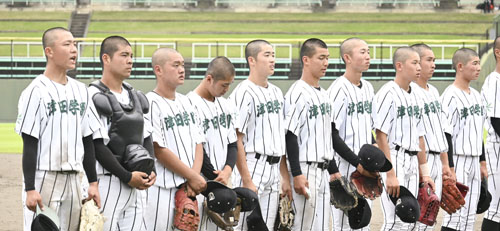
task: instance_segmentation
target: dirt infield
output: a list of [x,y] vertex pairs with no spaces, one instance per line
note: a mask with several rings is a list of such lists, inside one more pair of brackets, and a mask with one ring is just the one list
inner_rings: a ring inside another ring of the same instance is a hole
[[[22,230],[22,204],[21,200],[22,180],[22,164],[21,166],[22,156],[18,154],[0,154],[0,219],[0,230],[10,230],[14,231],[18,230]],[[373,215],[370,226],[371,230],[379,230],[383,222],[383,215],[380,206],[380,200],[375,200],[372,212]],[[475,228],[474,230],[480,230],[482,219],[482,215],[477,216]],[[438,223],[439,225],[442,218],[443,212],[441,209],[438,219]]]

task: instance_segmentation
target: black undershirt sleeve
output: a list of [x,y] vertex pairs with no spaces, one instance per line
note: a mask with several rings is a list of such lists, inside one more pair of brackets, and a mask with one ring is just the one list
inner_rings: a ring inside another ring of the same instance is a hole
[[23,151],[22,162],[24,181],[25,187],[25,191],[35,190],[35,178],[37,158],[38,139],[32,136],[22,133],[23,145]]
[[84,152],[83,167],[84,169],[89,183],[95,182],[97,181],[96,166],[95,148],[94,147],[92,135],[83,138]]
[[349,162],[349,163],[355,167],[357,167],[360,161],[358,156],[350,149],[340,137],[339,135],[339,131],[337,130],[334,122],[331,123],[332,129],[332,137],[333,147],[335,151],[336,152],[344,159]]
[[[150,137],[149,135],[148,137],[144,139],[143,143],[143,147],[149,152],[150,156],[154,159],[156,159],[154,153],[154,148],[151,135]],[[156,175],[156,170],[154,165],[152,170]]]
[[236,162],[237,156],[237,144],[238,143],[234,142],[229,144],[228,143],[227,154],[225,165],[227,165],[233,169]]
[[208,180],[213,180],[218,176],[212,172],[216,170],[215,169],[211,162],[207,152],[206,152],[204,148],[203,149],[203,161],[202,165],[201,172]]
[[290,166],[292,175],[294,177],[302,174],[300,166],[299,157],[299,147],[297,139],[297,136],[290,131],[287,131],[285,139],[286,141],[286,146],[287,158],[289,162]]
[[448,153],[448,159],[449,167],[452,168],[454,167],[453,156],[453,147],[451,134],[447,133],[445,133],[446,138],[448,145],[448,150],[447,155]]
[[499,137],[500,135],[500,118],[497,118],[491,117],[490,121],[491,121],[492,126],[495,132]]
[[372,144],[376,144],[376,140],[374,135],[373,134],[372,132]]
[[480,157],[480,163],[482,161],[486,161],[485,156],[484,142],[483,144],[482,142],[482,151]]
[[329,163],[328,170],[329,174],[333,174],[339,172],[336,161],[334,160],[336,159],[332,159]]
[[94,141],[96,160],[106,169],[111,173],[119,178],[122,182],[127,183],[129,182],[132,176],[132,173],[126,170],[118,161],[110,149],[104,144],[103,139],[96,139]]

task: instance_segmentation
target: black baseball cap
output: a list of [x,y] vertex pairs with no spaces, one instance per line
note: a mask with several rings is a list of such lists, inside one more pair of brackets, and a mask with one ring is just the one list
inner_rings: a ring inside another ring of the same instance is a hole
[[349,222],[349,226],[353,229],[360,229],[369,225],[372,216],[371,209],[366,199],[362,197],[361,197],[359,198],[358,199],[358,204],[356,207],[349,210],[347,212]]
[[246,217],[248,231],[269,231],[265,222],[262,216],[260,205],[258,202],[254,210]]
[[364,169],[365,169],[371,172],[386,172],[392,169],[392,165],[391,163],[386,157],[382,150],[381,150],[373,145],[369,144],[364,144],[361,148],[358,153],[359,159],[360,157],[360,162]]
[[492,198],[492,196],[488,190],[487,179],[483,178],[481,181],[481,185],[479,201],[478,202],[476,214],[480,214],[485,212],[489,208]]
[[241,209],[242,212],[246,212],[251,211],[255,209],[258,203],[258,198],[257,194],[253,191],[247,188],[242,187],[238,187],[233,189],[236,193],[237,197],[240,199]]
[[55,211],[47,206],[44,205],[45,210],[41,211],[41,210],[37,204],[36,214],[38,214],[32,222],[31,227],[31,231],[59,231],[58,225],[56,224],[59,224],[59,219]]
[[414,223],[419,220],[420,214],[420,207],[418,202],[414,195],[404,186],[400,186],[400,192],[399,197],[395,197],[389,196],[391,200],[395,206],[395,212],[398,217],[404,222],[409,223]]
[[236,193],[231,189],[219,182],[213,181],[207,181],[207,189],[201,193],[206,197],[207,207],[211,210],[217,213],[224,213],[230,211],[236,204]]

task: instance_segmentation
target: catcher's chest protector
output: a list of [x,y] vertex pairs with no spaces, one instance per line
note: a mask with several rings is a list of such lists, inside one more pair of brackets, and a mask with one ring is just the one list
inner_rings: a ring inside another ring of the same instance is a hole
[[[110,121],[110,128],[108,134],[110,139],[107,145],[120,162],[128,144],[143,144],[143,134],[144,122],[143,113],[147,113],[150,105],[142,105],[141,102],[139,94],[140,94],[129,85],[123,82],[123,88],[128,91],[130,100],[128,105],[120,104],[111,91],[100,81],[96,81],[90,84],[96,87],[102,92],[94,95],[93,100],[99,114],[104,115],[108,114],[104,111],[111,109],[112,113],[108,118]],[[101,94],[107,97],[100,97],[108,100],[109,104],[104,104],[95,99],[97,94]],[[112,107],[103,110],[104,107],[108,107]]]

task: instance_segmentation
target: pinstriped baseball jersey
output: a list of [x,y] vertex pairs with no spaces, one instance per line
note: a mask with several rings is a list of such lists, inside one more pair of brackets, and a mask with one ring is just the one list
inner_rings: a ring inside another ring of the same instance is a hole
[[[93,139],[98,139],[102,138],[105,145],[107,145],[110,139],[108,134],[111,123],[108,117],[100,115],[99,119],[100,117],[101,128],[95,131],[93,135]],[[119,103],[124,104],[129,104],[130,100],[128,91],[122,87],[121,93],[118,93],[111,91],[116,98]],[[96,162],[96,170],[97,174],[106,174],[110,172],[104,168],[97,160]],[[151,133],[151,124],[145,122],[143,132],[145,138],[149,137]],[[91,99],[96,93],[101,92],[98,88],[94,86],[90,86],[88,89]]]
[[315,162],[322,162],[333,159],[333,151],[331,135],[331,119],[332,107],[326,91],[322,88],[317,89],[311,86],[302,80],[298,80],[289,89],[285,96],[284,112],[285,114],[285,128],[290,131],[298,137],[299,151],[299,161],[304,162],[308,161]]
[[328,90],[329,99],[333,101],[332,110],[333,121],[334,121],[340,136],[348,146],[356,153],[357,153],[363,144],[372,144],[372,127],[373,123],[371,118],[372,106],[372,102],[374,95],[374,91],[373,87],[368,81],[361,79],[361,88],[353,84],[343,76],[341,76],[331,84]]
[[202,131],[205,137],[204,149],[205,149],[209,156],[212,164],[216,170],[223,170],[227,156],[227,146],[231,143],[236,142],[237,138],[235,128],[235,123],[237,123],[236,112],[228,100],[222,97],[216,97],[214,103],[203,98],[194,92],[190,92],[187,96],[196,110],[199,119],[200,119]]
[[[486,116],[489,118],[493,117],[496,118],[500,118],[500,74],[495,71],[488,75],[482,87],[481,94],[483,98],[486,109]],[[496,133],[493,128],[489,119],[486,119],[485,126],[487,130],[487,142],[491,142],[500,143],[500,137]]]
[[444,133],[448,128],[446,117],[443,112],[442,107],[440,101],[439,94],[436,88],[430,84],[428,84],[428,90],[422,88],[417,84],[412,82],[410,85],[415,92],[419,101],[423,103],[424,105],[422,112],[422,119],[425,131],[425,135],[424,137],[426,150],[430,151],[439,152],[447,152],[448,148],[448,144]]
[[97,118],[97,114],[92,101],[84,84],[67,76],[67,84],[63,85],[52,81],[47,77],[43,75],[38,75],[22,93],[18,105],[18,114],[15,131],[19,134],[25,133],[38,139],[37,170],[58,171],[83,171],[83,167],[82,163],[84,154],[84,150],[82,138],[92,134],[100,126]]
[[420,105],[413,88],[411,88],[410,94],[401,88],[394,81],[390,81],[383,86],[376,94],[373,103],[373,110],[372,114],[374,122],[374,128],[379,130],[388,135],[388,142],[391,149],[394,149],[397,144],[405,150],[414,151],[420,151],[419,144],[419,137],[426,135],[421,120],[422,106]]
[[[182,162],[191,168],[194,164],[195,152],[195,148],[197,144],[204,142],[204,138],[201,131],[195,110],[187,97],[179,93],[175,93],[175,100],[171,100],[163,97],[154,92],[150,92],[146,95],[150,104],[150,112],[145,117],[146,121],[152,124],[152,138],[160,147],[167,148],[179,157]],[[157,174],[155,185],[159,187],[167,188],[177,187],[186,181],[182,176],[178,175],[166,168],[157,160],[155,163]]]
[[245,134],[243,141],[246,152],[254,152],[271,156],[282,156],[285,152],[285,134],[283,116],[283,95],[281,90],[273,84],[269,83],[267,88],[261,87],[247,79],[243,81],[234,89],[229,98],[230,102],[234,103],[239,119],[238,131]]
[[441,103],[449,123],[452,128],[452,141],[455,155],[480,156],[482,151],[483,130],[483,126],[486,114],[484,105],[481,97],[478,91],[470,87],[470,94],[467,93],[458,88],[453,85],[451,85],[446,88],[441,97]]

